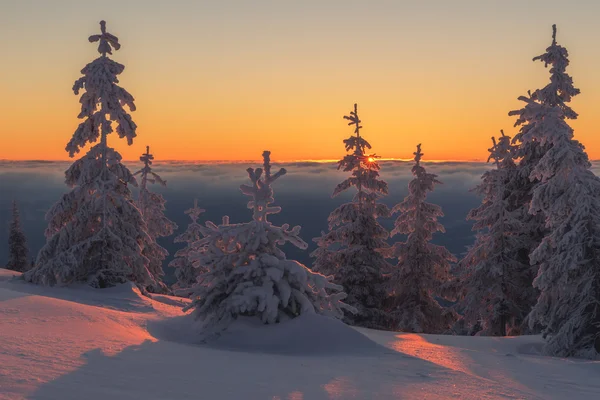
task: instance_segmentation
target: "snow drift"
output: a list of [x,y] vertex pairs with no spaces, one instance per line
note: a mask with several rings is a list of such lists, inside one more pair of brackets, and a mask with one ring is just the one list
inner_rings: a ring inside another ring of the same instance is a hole
[[264,353],[272,353],[296,355],[329,355],[338,354],[353,355],[368,354],[373,355],[391,353],[388,349],[374,342],[364,335],[339,320],[329,317],[316,314],[305,314],[294,319],[273,325],[264,325],[257,319],[248,317],[240,318],[217,339],[207,343],[213,347],[225,349]]
[[45,288],[10,279],[17,273],[0,269],[0,399],[74,400],[193,399],[223,400],[228,399],[324,400],[329,399],[495,399],[504,398],[549,399],[581,399],[600,398],[600,363],[537,356],[522,353],[533,352],[544,342],[540,337],[493,338],[403,334],[350,328],[336,321],[313,315],[270,326],[256,325],[256,321],[239,320],[216,342],[205,345],[193,343],[194,332],[190,330],[192,318],[181,311],[184,300],[156,294],[152,299],[142,296],[132,285],[122,285],[109,289],[92,289],[84,285],[70,288]]

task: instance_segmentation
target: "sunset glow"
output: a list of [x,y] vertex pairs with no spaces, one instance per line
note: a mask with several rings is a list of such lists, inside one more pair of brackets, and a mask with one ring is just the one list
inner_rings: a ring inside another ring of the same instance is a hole
[[518,0],[251,0],[0,0],[0,373],[0,399],[128,399],[303,400],[600,399],[600,211],[600,79],[598,74],[600,1]]
[[[504,129],[509,136],[516,132],[508,112],[520,106],[517,97],[548,82],[548,72],[541,63],[530,61],[551,43],[551,23],[558,24],[558,41],[569,49],[571,61],[569,70],[582,93],[572,103],[580,118],[571,124],[593,160],[600,158],[600,142],[595,127],[600,125],[600,116],[595,106],[600,98],[600,82],[595,72],[600,56],[594,49],[600,33],[594,26],[600,5],[590,3],[571,9],[553,5],[559,1],[504,2],[499,10],[493,2],[465,1],[459,5],[440,1],[417,3],[382,1],[373,2],[341,1],[291,3],[270,1],[177,2],[177,6],[157,1],[85,2],[74,8],[71,1],[9,1],[0,17],[0,43],[6,61],[0,65],[2,80],[0,103],[0,159],[69,159],[63,148],[78,125],[79,103],[71,88],[84,66],[97,56],[96,47],[87,42],[87,36],[98,32],[98,21],[105,18],[112,33],[118,36],[123,47],[111,57],[126,66],[120,84],[135,96],[137,109],[132,115],[138,126],[138,136],[131,147],[113,135],[108,140],[128,160],[134,160],[151,144],[157,160],[249,160],[268,147],[276,160],[338,160],[344,153],[342,141],[351,132],[342,118],[354,102],[359,103],[364,136],[383,158],[410,158],[417,140],[425,146],[427,160],[486,160],[489,137]],[[537,9],[536,19],[529,18],[529,10]]]

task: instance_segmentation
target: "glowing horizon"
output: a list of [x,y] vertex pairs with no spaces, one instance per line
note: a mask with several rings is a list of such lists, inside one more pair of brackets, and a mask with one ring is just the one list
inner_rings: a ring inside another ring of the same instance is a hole
[[[74,8],[69,0],[49,2],[18,0],[0,6],[0,43],[7,60],[0,65],[0,76],[5,77],[0,88],[0,160],[71,160],[63,149],[78,125],[79,99],[70,90],[81,69],[99,54],[86,37],[99,31],[98,21],[105,18],[109,31],[119,37],[123,47],[111,57],[126,66],[119,83],[135,97],[137,110],[131,114],[138,127],[138,136],[131,147],[115,135],[109,135],[109,145],[117,149],[126,161],[135,161],[149,144],[157,161],[233,162],[259,160],[263,149],[269,149],[278,162],[335,162],[345,154],[342,140],[353,133],[342,118],[357,102],[365,136],[381,159],[410,160],[416,144],[423,143],[424,162],[485,162],[491,141],[503,129],[511,137],[517,132],[507,112],[521,107],[518,96],[547,84],[549,73],[542,63],[530,61],[551,43],[551,24],[558,24],[558,42],[569,50],[571,63],[568,71],[583,93],[571,102],[580,119],[571,122],[576,138],[584,144],[591,159],[600,159],[600,137],[594,134],[600,118],[594,107],[600,99],[600,80],[595,78],[600,55],[594,51],[598,37],[594,16],[600,12],[600,4],[588,4],[564,9],[557,0],[523,2],[511,0],[496,5],[467,0],[457,4],[432,0],[420,4],[398,1],[309,1],[298,4],[262,0],[248,4],[240,0],[206,4],[182,0],[175,5],[153,0],[90,2]],[[512,13],[517,5],[522,12]]]
[[[263,163],[259,157],[252,159],[234,159],[226,160],[216,159],[212,160],[192,159],[187,160],[183,159],[174,159],[152,160],[155,165],[165,164],[232,164],[255,163]],[[272,158],[273,163],[285,164],[304,163],[327,164],[337,164],[341,159],[292,159],[288,160],[282,159]],[[40,162],[55,163],[70,162],[79,158],[77,156],[73,158],[63,159],[0,159],[0,163],[31,163]],[[429,160],[421,160],[421,163],[488,163],[486,159],[454,160],[448,159],[446,160],[442,159],[440,160],[433,159]],[[379,163],[389,161],[408,163],[414,162],[414,158],[379,158],[375,160]],[[140,162],[139,158],[133,159],[127,159],[123,158],[124,163]],[[596,161],[591,158],[590,161]]]

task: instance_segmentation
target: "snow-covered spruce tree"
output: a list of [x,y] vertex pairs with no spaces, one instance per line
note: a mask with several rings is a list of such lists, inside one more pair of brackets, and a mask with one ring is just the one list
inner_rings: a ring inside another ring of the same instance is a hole
[[384,305],[387,297],[385,273],[391,268],[379,250],[389,247],[386,241],[389,234],[378,222],[378,217],[390,217],[390,209],[385,205],[377,201],[388,192],[387,183],[379,178],[380,167],[376,161],[377,156],[364,153],[372,147],[361,135],[361,127],[356,104],[349,116],[344,116],[354,128],[354,134],[344,141],[346,151],[350,152],[338,163],[338,169],[348,172],[353,172],[351,176],[338,185],[333,192],[333,198],[354,186],[358,190],[352,202],[343,204],[331,213],[328,219],[329,231],[314,239],[318,247],[311,255],[314,259],[313,270],[328,275],[334,275],[334,282],[342,286],[348,294],[347,303],[357,308],[358,314],[346,313],[345,322],[355,325],[373,328],[387,329],[390,325],[389,315],[384,311]]
[[196,253],[195,261],[207,269],[199,277],[192,296],[192,303],[184,309],[194,309],[194,315],[203,322],[203,334],[209,336],[223,330],[239,316],[257,316],[262,322],[270,324],[305,313],[317,313],[341,318],[345,309],[353,309],[341,301],[346,296],[341,287],[330,282],[326,276],[313,272],[295,260],[287,260],[284,253],[278,246],[288,242],[304,250],[308,246],[299,236],[300,226],[290,229],[286,223],[281,227],[274,226],[267,219],[268,215],[280,212],[281,208],[270,206],[274,201],[271,184],[287,172],[283,169],[271,175],[270,152],[264,151],[264,169],[248,168],[248,172],[252,185],[241,185],[242,192],[251,197],[247,207],[253,210],[253,221],[241,224],[229,224],[228,217],[224,218],[223,224],[218,226],[208,221],[204,230],[205,237],[196,244],[204,249]]
[[36,267],[25,274],[25,279],[31,282],[48,285],[65,285],[76,282],[84,282],[94,287],[103,288],[130,281],[137,283],[142,289],[150,285],[153,279],[148,270],[148,259],[142,255],[142,245],[150,240],[143,217],[132,199],[128,184],[137,185],[132,173],[121,163],[121,155],[108,146],[107,139],[115,124],[117,134],[131,145],[136,135],[136,125],[123,107],[127,105],[131,111],[135,110],[133,97],[124,89],[117,85],[117,76],[124,70],[124,66],[110,59],[107,55],[120,48],[117,38],[106,31],[104,21],[100,22],[102,34],[90,36],[90,42],[99,41],[98,51],[102,55],[90,63],[82,70],[83,76],[75,82],[73,89],[75,94],[85,90],[80,99],[81,111],[78,117],[83,120],[65,148],[72,157],[88,144],[93,144],[86,155],[73,163],[65,173],[66,183],[73,189],[48,211],[46,218],[48,225],[46,232],[47,242],[38,254]]
[[193,207],[184,212],[190,217],[191,222],[187,227],[186,231],[176,237],[173,242],[180,243],[186,243],[186,246],[175,253],[175,258],[170,262],[169,266],[175,268],[175,275],[178,281],[174,284],[174,288],[178,291],[189,288],[196,284],[198,275],[203,270],[200,268],[195,268],[191,259],[192,253],[196,251],[195,243],[199,241],[203,236],[203,227],[197,221],[199,216],[206,211],[198,207],[197,199],[195,199]]
[[393,328],[401,331],[423,333],[442,333],[448,330],[455,320],[455,315],[452,311],[442,308],[434,297],[440,295],[440,289],[448,284],[451,278],[449,272],[451,263],[457,260],[446,248],[431,243],[432,235],[437,232],[445,232],[444,227],[436,220],[444,215],[440,206],[426,202],[427,193],[433,191],[435,185],[441,183],[435,174],[427,173],[420,162],[423,155],[420,143],[415,153],[415,164],[412,169],[414,178],[409,184],[409,192],[406,198],[392,209],[393,214],[400,213],[390,235],[403,234],[408,235],[406,242],[397,242],[384,252],[387,256],[397,258],[398,262],[389,275],[389,284],[391,295],[388,304],[394,323]]
[[24,272],[30,268],[28,252],[29,253],[25,235],[21,227],[19,211],[16,201],[13,201],[12,208],[12,219],[9,226],[8,249],[9,256],[6,268],[13,271]]
[[[542,240],[547,233],[547,227],[542,213],[530,213],[531,203],[535,188],[540,184],[540,180],[533,172],[550,147],[548,143],[526,139],[527,132],[535,126],[527,121],[518,120],[514,126],[520,126],[520,131],[514,136],[513,143],[517,145],[513,156],[519,160],[517,167],[518,172],[511,184],[511,188],[513,207],[521,213],[522,222],[520,235],[522,239],[520,252],[521,262],[531,262],[529,255],[533,250],[539,246]],[[553,24],[553,42],[544,54],[534,58],[534,61],[543,61],[546,66],[551,65],[550,72],[550,83],[541,89],[528,94],[535,101],[561,108],[566,119],[577,119],[577,114],[568,105],[572,98],[580,93],[580,90],[574,87],[572,78],[566,73],[566,69],[569,64],[567,49],[556,44],[556,28]],[[538,333],[542,327],[536,324],[528,324],[530,329],[531,333]],[[539,265],[532,262],[532,280],[538,273]],[[528,296],[537,297],[539,293],[535,287],[531,285]],[[517,115],[521,112],[517,110],[510,113],[510,115]]]
[[502,133],[498,140],[492,137],[493,145],[489,150],[490,154],[488,159],[495,162],[496,168],[485,172],[482,176],[482,182],[475,188],[475,192],[483,197],[481,205],[469,212],[467,219],[475,221],[472,229],[478,232],[474,244],[460,262],[457,269],[458,281],[458,306],[461,310],[466,324],[472,327],[480,323],[482,335],[503,336],[519,332],[521,324],[537,299],[531,287],[533,279],[531,265],[521,254],[522,244],[529,238],[523,238],[523,221],[529,221],[523,218],[522,207],[514,207],[513,193],[511,189],[518,173],[513,157],[514,148],[511,144],[510,137]]
[[152,166],[154,157],[150,152],[149,146],[146,146],[146,152],[139,159],[145,165],[133,175],[135,176],[139,175],[141,179],[139,194],[137,204],[146,224],[149,242],[143,244],[143,249],[142,253],[149,261],[148,269],[154,278],[154,282],[147,288],[150,292],[157,293],[168,293],[169,289],[162,279],[164,275],[163,262],[168,255],[168,251],[157,243],[157,238],[164,237],[172,235],[177,228],[176,224],[167,218],[164,214],[166,200],[159,194],[148,191],[148,183],[166,186],[166,181],[162,179],[159,175],[152,171]]
[[557,356],[577,356],[591,358],[600,358],[600,179],[589,170],[591,166],[583,145],[573,138],[573,131],[566,119],[574,119],[578,116],[566,103],[580,91],[573,87],[572,79],[565,73],[568,62],[567,50],[556,43],[556,27],[553,26],[553,41],[544,54],[534,59],[551,66],[551,83],[545,87],[519,99],[526,103],[523,108],[509,114],[518,116],[517,125],[521,125],[521,142],[526,145],[535,142],[547,149],[532,170],[531,177],[539,182],[534,188],[530,208],[530,213],[543,215],[547,232],[539,246],[531,254],[531,262],[539,265],[539,272],[533,283],[540,291],[540,296],[529,317],[530,326],[537,323],[544,327],[543,335],[547,340],[545,353]]

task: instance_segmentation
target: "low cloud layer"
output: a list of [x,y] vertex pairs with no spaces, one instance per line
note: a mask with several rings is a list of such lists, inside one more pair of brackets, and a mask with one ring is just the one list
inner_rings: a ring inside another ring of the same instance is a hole
[[[182,231],[189,221],[183,211],[192,205],[194,198],[198,198],[200,206],[208,211],[200,219],[219,222],[223,215],[229,215],[232,222],[243,222],[251,219],[251,213],[246,207],[247,199],[239,190],[239,185],[248,182],[246,168],[259,167],[259,163],[245,162],[216,164],[180,162],[164,162],[154,164],[155,169],[168,183],[167,188],[156,188],[167,200],[167,216],[177,222]],[[284,209],[281,213],[270,218],[276,224],[302,225],[301,235],[309,244],[309,251],[303,251],[293,248],[286,248],[288,256],[310,265],[309,252],[316,248],[311,239],[327,228],[327,217],[332,210],[352,197],[353,193],[346,193],[336,198],[330,198],[334,187],[348,175],[342,171],[338,171],[335,163],[296,162],[274,165],[274,170],[284,166],[289,173],[274,184],[276,203]],[[25,231],[29,241],[33,257],[44,243],[45,213],[68,189],[64,183],[64,172],[70,163],[39,161],[14,162],[0,161],[0,228],[0,253],[0,265],[5,265],[7,258],[7,230],[10,217],[11,200],[16,199],[19,204]],[[458,257],[474,239],[470,223],[465,220],[468,211],[479,204],[480,200],[471,190],[479,181],[482,173],[492,166],[484,163],[445,162],[441,163],[425,163],[427,170],[438,175],[443,183],[429,196],[429,200],[442,206],[446,216],[442,219],[448,233],[435,235],[434,242],[447,246]],[[401,161],[381,161],[381,175],[389,184],[390,194],[382,201],[390,206],[400,202],[407,192],[407,184],[412,177],[411,172],[412,163]],[[166,238],[160,241],[172,254],[180,247],[172,243],[172,238]],[[133,172],[140,167],[140,163],[126,163]],[[393,224],[393,218],[382,222],[390,229]],[[594,172],[600,173],[600,164],[594,163]],[[173,273],[166,268],[167,275],[170,279]]]

